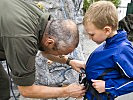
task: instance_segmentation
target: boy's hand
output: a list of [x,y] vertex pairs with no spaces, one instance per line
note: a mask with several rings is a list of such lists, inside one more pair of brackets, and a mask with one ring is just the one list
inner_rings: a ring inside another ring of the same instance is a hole
[[105,92],[105,81],[101,80],[92,80],[94,79],[90,80],[93,82],[92,85],[99,93],[101,93]]

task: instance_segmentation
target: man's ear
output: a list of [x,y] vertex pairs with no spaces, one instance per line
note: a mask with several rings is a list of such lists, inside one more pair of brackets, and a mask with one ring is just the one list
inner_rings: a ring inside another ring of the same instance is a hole
[[109,36],[112,31],[112,28],[109,26],[105,26],[104,29],[106,35]]
[[45,40],[45,46],[49,48],[53,48],[55,43],[54,39],[50,38],[47,38],[46,42]]

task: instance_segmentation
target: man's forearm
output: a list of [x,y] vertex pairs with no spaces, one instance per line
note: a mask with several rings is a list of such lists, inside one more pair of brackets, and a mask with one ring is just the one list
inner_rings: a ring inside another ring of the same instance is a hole
[[66,62],[68,58],[67,56],[62,57],[56,56],[49,54],[44,54],[42,51],[42,55],[48,59],[52,61],[61,63],[66,64]]
[[50,60],[61,63],[65,64],[69,64],[67,65],[72,66],[72,68],[78,72],[80,72],[81,67],[82,68],[85,68],[85,63],[84,62],[79,60],[70,59],[69,60],[67,56],[62,57],[51,55],[47,55],[46,53],[46,55],[42,53],[43,55],[44,56]]
[[66,91],[65,87],[53,87],[41,86],[37,85],[34,85],[30,86],[18,86],[18,88],[20,92],[24,97],[33,98],[54,98],[61,97],[65,97],[69,96],[69,93],[66,92],[65,89]]

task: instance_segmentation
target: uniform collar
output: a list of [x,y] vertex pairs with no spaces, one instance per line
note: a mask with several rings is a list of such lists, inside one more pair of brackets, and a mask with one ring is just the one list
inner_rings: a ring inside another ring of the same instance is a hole
[[47,12],[47,14],[42,14],[42,15],[40,19],[40,24],[38,36],[38,48],[39,50],[44,51],[42,46],[41,43],[42,38],[46,27],[48,22],[49,19],[50,21],[50,16]]

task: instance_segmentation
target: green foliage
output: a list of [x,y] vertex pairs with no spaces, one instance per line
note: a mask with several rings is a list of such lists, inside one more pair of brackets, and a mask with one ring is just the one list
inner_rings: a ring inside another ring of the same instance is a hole
[[113,4],[114,2],[114,4],[118,9],[119,3],[120,5],[120,0],[108,0],[111,1]]
[[91,0],[84,0],[83,5],[83,12],[85,13],[87,9],[88,9],[90,4],[91,4],[90,1]]
[[[83,8],[84,14],[86,11],[93,2],[100,1],[100,0],[84,0],[83,4]],[[106,1],[112,1],[110,2],[114,3],[114,4],[117,8],[120,3],[120,0],[105,0]],[[103,0],[101,0],[102,2]]]

